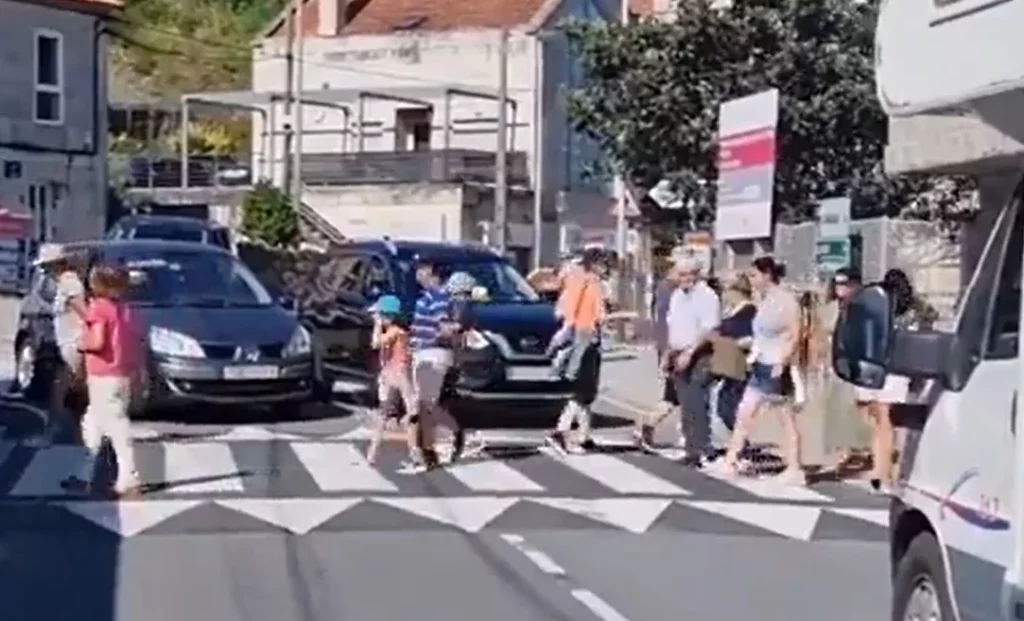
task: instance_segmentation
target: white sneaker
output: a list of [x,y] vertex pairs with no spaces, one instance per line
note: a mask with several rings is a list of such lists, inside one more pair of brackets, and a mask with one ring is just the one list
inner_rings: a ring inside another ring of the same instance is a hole
[[786,485],[805,486],[807,482],[806,479],[806,473],[800,468],[794,467],[792,468],[787,468],[781,473],[775,477],[776,481]]

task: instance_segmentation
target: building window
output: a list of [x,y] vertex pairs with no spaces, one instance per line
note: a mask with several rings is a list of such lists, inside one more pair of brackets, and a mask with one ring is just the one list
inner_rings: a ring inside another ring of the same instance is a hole
[[58,125],[64,122],[64,69],[63,40],[59,32],[36,30],[34,60],[35,73],[34,90],[34,118],[36,123],[43,124]]

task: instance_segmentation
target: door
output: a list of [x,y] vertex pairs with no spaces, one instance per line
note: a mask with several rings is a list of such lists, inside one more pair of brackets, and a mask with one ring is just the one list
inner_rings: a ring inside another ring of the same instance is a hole
[[334,257],[321,268],[315,279],[319,288],[317,304],[304,308],[303,319],[315,332],[315,345],[324,378],[334,380],[336,391],[347,392],[362,391],[373,378],[367,365],[372,320],[368,309],[369,303],[363,295],[363,280],[368,262],[366,256],[353,254]]
[[994,229],[988,253],[966,297],[957,335],[966,340],[966,354],[975,366],[961,392],[946,391],[927,420],[915,469],[915,478],[940,499],[936,526],[949,555],[951,585],[962,621],[994,621],[1001,618],[1005,569],[1012,563],[1013,530],[1009,519],[1014,497],[1015,442],[1014,413],[1019,366],[1018,362],[1021,288],[1021,265],[1024,252],[1024,215],[1018,190]]

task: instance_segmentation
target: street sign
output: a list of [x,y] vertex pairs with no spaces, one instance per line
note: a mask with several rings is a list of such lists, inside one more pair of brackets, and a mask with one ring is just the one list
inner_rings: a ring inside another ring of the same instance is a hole
[[844,239],[824,240],[819,240],[817,244],[816,261],[819,268],[830,271],[834,271],[841,268],[849,266],[851,261],[851,246],[849,238]]
[[816,263],[820,272],[833,272],[841,268],[848,267],[851,263],[850,223],[851,218],[850,199],[845,197],[839,197],[822,200],[819,204],[817,235]]

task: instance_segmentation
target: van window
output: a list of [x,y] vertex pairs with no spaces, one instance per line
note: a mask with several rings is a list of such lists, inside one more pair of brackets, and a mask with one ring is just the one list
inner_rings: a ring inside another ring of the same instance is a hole
[[1024,253],[1024,209],[1018,204],[1015,210],[1014,220],[999,275],[995,299],[993,303],[985,359],[1004,359],[1015,358],[1018,354],[1021,289],[1022,253]]

